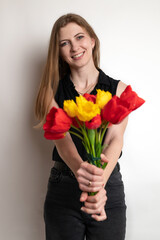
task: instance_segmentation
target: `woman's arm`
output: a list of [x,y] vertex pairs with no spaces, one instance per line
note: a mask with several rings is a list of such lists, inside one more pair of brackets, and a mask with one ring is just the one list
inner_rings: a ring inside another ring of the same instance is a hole
[[[54,143],[60,156],[67,165],[73,172],[76,177],[77,177],[77,171],[80,167],[80,165],[83,161],[80,156],[72,139],[69,133],[67,133],[65,137],[62,139],[57,140],[53,140]],[[59,107],[54,98],[52,98],[52,100],[50,104],[48,112],[49,112],[52,107]]]
[[[104,173],[104,184],[106,184],[113,170],[116,165],[122,149],[123,145],[123,138],[125,130],[127,125],[128,119],[128,117],[126,117],[121,123],[116,125],[112,125],[108,130],[107,134],[104,141],[104,145],[109,145],[103,150],[103,154],[101,156],[102,160],[107,161],[108,161],[107,167],[105,168]],[[127,86],[127,85],[120,81],[117,88],[116,94],[119,98],[120,96]]]
[[65,137],[63,139],[55,140],[54,141],[55,144],[58,152],[60,156],[70,169],[71,169],[77,179],[77,171],[80,167],[80,166],[83,161],[80,156],[72,139],[69,133],[67,133]]
[[127,126],[128,118],[125,118],[120,124],[116,125],[114,125],[110,128],[108,130],[104,143],[108,145],[103,151],[103,153],[101,156],[102,161],[106,161],[107,159],[108,163],[107,166],[104,171],[104,184],[106,184],[113,170],[116,165],[122,149],[123,145],[123,138],[126,126]]

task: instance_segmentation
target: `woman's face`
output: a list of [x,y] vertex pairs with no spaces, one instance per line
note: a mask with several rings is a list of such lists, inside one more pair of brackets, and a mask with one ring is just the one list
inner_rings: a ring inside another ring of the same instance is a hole
[[71,22],[66,25],[66,26],[61,28],[59,34],[59,39],[60,55],[63,59],[65,61],[69,64],[70,68],[80,68],[92,62],[93,63],[92,51],[95,45],[95,40],[89,36],[89,35],[85,29],[73,22]]

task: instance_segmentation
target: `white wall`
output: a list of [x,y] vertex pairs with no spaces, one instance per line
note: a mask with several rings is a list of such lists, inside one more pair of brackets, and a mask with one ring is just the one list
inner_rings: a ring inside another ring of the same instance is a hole
[[0,57],[1,69],[0,73],[1,89],[0,101],[1,105],[1,128],[0,135],[1,139],[0,178],[0,239],[9,240],[44,240],[43,206],[49,173],[52,163],[51,159],[52,147],[52,142],[46,141],[43,137],[43,132],[36,131],[31,127],[36,123],[33,112],[35,98],[47,52],[49,38],[52,26],[55,20],[64,13],[73,12],[80,14],[93,26],[101,41],[101,68],[109,75],[131,85],[146,102],[141,108],[131,114],[129,124],[125,136],[125,143],[123,155],[120,161],[125,186],[128,209],[127,214],[127,231],[126,240],[160,240],[159,223],[160,207],[159,209],[160,195],[159,191],[160,183],[160,176],[159,171],[160,163],[159,148],[160,138],[159,90],[160,72],[159,74],[160,52],[160,0],[150,0],[87,0],[78,1],[74,0],[27,0],[0,0],[0,26],[1,32]]

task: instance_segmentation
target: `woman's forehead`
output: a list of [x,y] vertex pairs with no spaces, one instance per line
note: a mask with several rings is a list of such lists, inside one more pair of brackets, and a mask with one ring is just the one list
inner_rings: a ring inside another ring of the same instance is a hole
[[65,27],[60,28],[59,35],[60,40],[66,39],[70,39],[68,38],[73,37],[80,33],[87,33],[85,29],[86,28],[84,28],[77,24],[73,22],[70,22],[72,23],[68,23]]

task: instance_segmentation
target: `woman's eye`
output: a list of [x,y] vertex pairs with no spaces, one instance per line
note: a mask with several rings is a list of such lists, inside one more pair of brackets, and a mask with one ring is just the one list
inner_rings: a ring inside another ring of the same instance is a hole
[[76,38],[81,39],[85,36],[81,35]]
[[59,45],[62,47],[68,45],[68,42],[63,42]]

